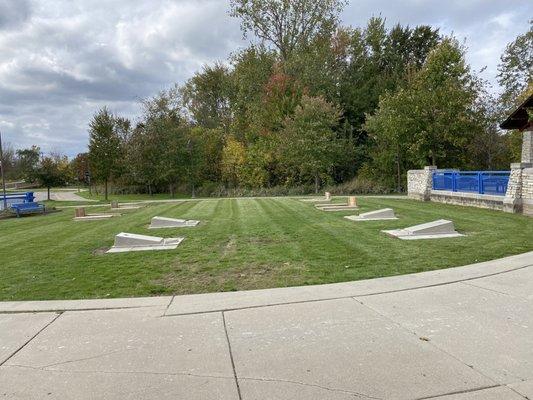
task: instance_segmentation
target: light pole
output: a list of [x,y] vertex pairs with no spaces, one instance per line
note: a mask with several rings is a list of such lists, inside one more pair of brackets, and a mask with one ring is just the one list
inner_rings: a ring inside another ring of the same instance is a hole
[[4,172],[4,162],[3,153],[2,142],[1,131],[0,133],[0,167],[2,183],[3,193],[3,210],[6,211],[7,209],[7,205],[6,188]]

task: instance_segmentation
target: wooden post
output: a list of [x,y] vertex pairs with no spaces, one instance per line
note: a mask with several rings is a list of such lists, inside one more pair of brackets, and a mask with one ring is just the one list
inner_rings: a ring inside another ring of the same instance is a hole
[[86,212],[84,207],[80,207],[75,209],[75,217],[77,218],[81,217],[85,217],[86,216]]
[[119,207],[118,201],[117,200],[113,200],[112,202],[111,200],[111,208],[118,209]]
[[349,198],[348,205],[352,207],[356,207],[357,206],[356,197],[354,196],[350,196]]

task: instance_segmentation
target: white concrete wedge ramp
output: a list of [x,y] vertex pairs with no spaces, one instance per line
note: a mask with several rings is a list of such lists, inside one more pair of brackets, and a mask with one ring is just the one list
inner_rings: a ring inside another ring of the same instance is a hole
[[377,210],[356,215],[346,216],[344,218],[354,221],[371,221],[390,220],[394,220],[399,219],[395,215],[394,210],[390,208],[385,208],[383,209]]
[[156,216],[152,218],[149,229],[172,228],[187,227],[193,227],[198,225],[199,221],[195,220],[191,220],[179,219],[163,217]]
[[465,236],[456,231],[452,221],[442,219],[398,230],[384,230],[383,232],[391,236],[404,240],[430,239],[449,238]]
[[128,233],[123,232],[116,235],[114,246],[109,249],[106,253],[115,253],[135,251],[166,250],[174,249],[182,242],[184,238],[166,238],[151,236]]

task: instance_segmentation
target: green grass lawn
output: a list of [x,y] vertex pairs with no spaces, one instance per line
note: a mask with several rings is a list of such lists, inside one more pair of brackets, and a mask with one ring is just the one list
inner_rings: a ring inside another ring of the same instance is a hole
[[[0,220],[1,237],[0,244],[0,300],[61,299],[116,297],[209,292],[339,282],[424,271],[468,264],[533,250],[533,220],[523,216],[489,210],[384,198],[359,198],[361,212],[386,207],[393,207],[400,219],[396,221],[355,223],[341,218],[354,212],[329,213],[316,210],[312,204],[288,198],[266,198],[262,199],[213,199],[176,203],[154,204],[106,221],[76,222],[72,220],[74,209],[65,209],[56,213],[13,219]],[[184,236],[185,240],[176,250],[114,254],[102,254],[102,249],[112,245],[115,234],[122,231],[171,237]],[[400,228],[440,218],[450,218],[466,237],[440,240],[404,241],[388,237],[379,230]],[[148,230],[147,225],[154,215],[202,220],[202,224],[195,228]]]

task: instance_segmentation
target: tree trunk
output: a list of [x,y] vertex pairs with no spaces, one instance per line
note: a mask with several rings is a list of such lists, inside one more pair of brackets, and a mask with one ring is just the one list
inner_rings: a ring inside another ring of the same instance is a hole
[[191,198],[195,198],[195,185],[193,181],[191,184]]
[[151,184],[148,184],[148,191],[150,196],[152,196],[152,188]]
[[47,187],[47,199],[48,201],[52,200],[50,198],[50,187]]
[[105,183],[105,201],[108,201],[108,181],[106,178]]
[[319,190],[319,175],[317,174],[315,174],[315,194],[318,194]]

